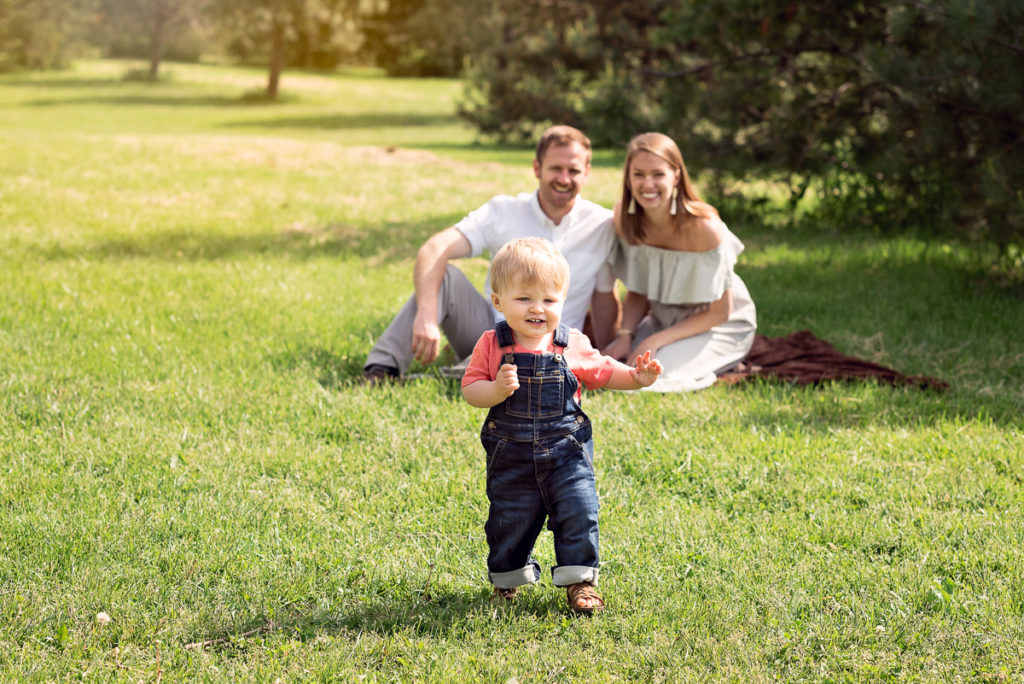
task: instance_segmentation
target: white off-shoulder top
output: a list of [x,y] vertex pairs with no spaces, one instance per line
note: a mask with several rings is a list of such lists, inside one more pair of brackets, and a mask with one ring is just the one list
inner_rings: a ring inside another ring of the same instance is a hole
[[733,269],[744,248],[742,242],[723,224],[724,236],[719,245],[711,250],[700,252],[678,251],[641,244],[629,245],[621,241],[612,259],[614,274],[623,282],[627,289],[647,296],[651,306],[651,312],[663,325],[668,326],[706,309],[710,303],[719,300],[728,289],[733,291],[733,310],[729,322],[745,322],[756,328],[756,314],[745,285]]

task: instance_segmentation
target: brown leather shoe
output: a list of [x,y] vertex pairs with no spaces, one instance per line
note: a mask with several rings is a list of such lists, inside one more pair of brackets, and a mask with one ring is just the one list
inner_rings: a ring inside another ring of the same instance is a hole
[[492,601],[498,598],[502,598],[509,602],[513,601],[518,592],[518,587],[514,587],[509,589],[505,589],[494,586],[491,598]]
[[397,368],[376,364],[371,364],[364,369],[362,379],[364,383],[370,386],[375,386],[383,384],[388,384],[397,382],[400,378],[400,374]]
[[578,613],[589,614],[601,611],[605,606],[604,600],[597,592],[593,583],[589,582],[582,582],[567,586],[567,596],[570,609]]

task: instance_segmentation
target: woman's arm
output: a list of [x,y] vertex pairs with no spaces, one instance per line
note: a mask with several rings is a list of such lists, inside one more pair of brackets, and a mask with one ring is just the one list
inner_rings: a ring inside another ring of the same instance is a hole
[[592,296],[590,309],[591,317],[591,323],[594,345],[599,348],[605,346],[614,340],[614,332],[619,327],[620,305],[619,299],[616,291],[604,292],[595,291]]
[[660,348],[677,341],[705,332],[718,325],[724,324],[732,313],[732,297],[731,290],[726,290],[721,298],[711,303],[706,310],[685,319],[670,327],[651,335],[637,344],[632,351],[633,356],[648,351],[655,355]]
[[634,342],[636,328],[649,309],[649,303],[646,296],[632,291],[628,291],[622,306],[622,319],[614,340],[602,350],[603,353],[616,359],[622,361],[628,358]]

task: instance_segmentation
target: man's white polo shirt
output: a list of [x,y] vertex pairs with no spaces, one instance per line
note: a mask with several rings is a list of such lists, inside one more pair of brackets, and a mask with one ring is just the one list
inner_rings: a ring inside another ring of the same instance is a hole
[[[542,210],[538,198],[538,192],[515,195],[498,195],[454,225],[471,244],[471,256],[480,256],[486,249],[492,255],[508,242],[521,237],[541,237],[550,241],[566,258],[570,267],[570,286],[561,320],[568,326],[582,330],[585,318],[595,286],[597,275],[604,265],[616,240],[611,210],[577,196],[572,209],[557,226]],[[489,272],[483,294],[489,301],[491,293]]]

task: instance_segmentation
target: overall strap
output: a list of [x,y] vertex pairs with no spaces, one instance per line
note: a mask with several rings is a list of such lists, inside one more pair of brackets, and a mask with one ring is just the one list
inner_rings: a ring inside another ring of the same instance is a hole
[[553,343],[556,347],[560,347],[564,351],[568,345],[569,339],[569,331],[568,327],[560,323],[554,334],[553,339]]
[[514,363],[513,350],[515,339],[512,331],[506,320],[501,320],[495,324],[496,341],[499,347],[503,352],[503,363]]
[[511,328],[505,320],[501,320],[495,324],[494,330],[495,329],[498,346],[504,349],[504,348],[513,346],[515,341]]
[[[512,331],[506,320],[501,320],[495,324],[496,341],[498,345],[503,351],[505,355],[505,361],[511,364],[511,348],[514,347],[515,339]],[[560,348],[564,352],[568,345],[569,341],[569,328],[563,324],[559,324],[553,336],[553,343],[556,348]]]

